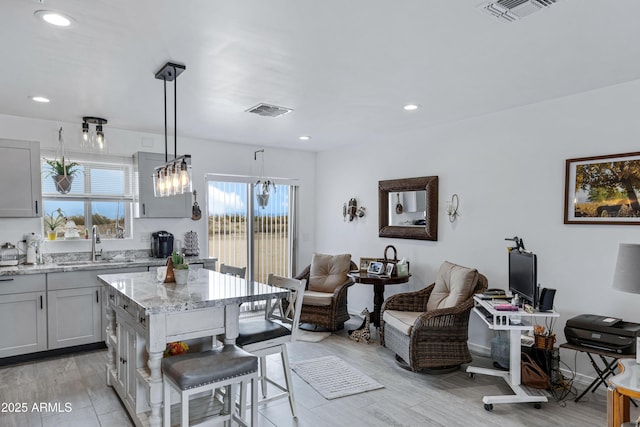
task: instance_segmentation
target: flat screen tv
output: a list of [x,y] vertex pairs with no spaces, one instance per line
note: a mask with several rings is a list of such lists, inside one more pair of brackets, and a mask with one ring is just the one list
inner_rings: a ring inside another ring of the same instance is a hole
[[538,306],[537,264],[537,258],[535,254],[514,250],[509,253],[509,288],[512,293],[519,296],[524,302],[533,306],[534,308]]

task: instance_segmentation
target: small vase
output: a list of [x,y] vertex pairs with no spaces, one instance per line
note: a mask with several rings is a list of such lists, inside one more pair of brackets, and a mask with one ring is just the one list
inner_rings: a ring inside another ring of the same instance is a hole
[[189,271],[188,269],[173,269],[176,285],[186,285],[188,281]]
[[57,232],[53,231],[49,231],[47,234],[49,240],[56,240],[57,234]]

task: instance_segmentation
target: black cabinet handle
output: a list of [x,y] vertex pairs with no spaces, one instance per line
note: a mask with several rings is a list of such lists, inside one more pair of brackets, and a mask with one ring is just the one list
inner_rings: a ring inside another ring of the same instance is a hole
[[124,310],[126,310],[128,306],[127,304],[123,304],[123,306],[122,306]]
[[94,291],[96,292],[96,303],[99,303],[99,292],[98,290]]
[[35,203],[35,213],[38,214],[39,212],[38,204],[38,200],[36,200]]
[[43,307],[43,297],[44,296],[40,295],[40,308],[42,311]]
[[142,210],[143,216],[146,216],[146,207],[144,202],[142,205]]
[[4,277],[2,278],[0,278],[0,281],[13,281],[14,279],[15,278],[6,277],[6,278]]

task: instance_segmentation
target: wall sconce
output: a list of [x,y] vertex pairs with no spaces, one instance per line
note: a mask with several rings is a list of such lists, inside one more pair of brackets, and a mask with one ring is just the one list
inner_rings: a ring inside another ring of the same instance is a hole
[[457,194],[454,193],[451,198],[451,200],[446,202],[446,209],[449,219],[450,222],[454,222],[456,219],[456,217],[460,215],[458,212],[459,203],[459,199]]
[[[83,116],[81,145],[85,148],[97,149],[99,151],[104,151],[106,143],[106,141],[102,125],[107,124],[107,119],[96,117]],[[90,132],[89,124],[93,124],[96,125],[94,132]]]
[[357,205],[357,201],[355,198],[351,198],[348,203],[343,203],[343,219],[346,223],[348,217],[350,222],[355,218],[360,218],[364,217],[366,212],[366,208],[362,206],[358,207]]

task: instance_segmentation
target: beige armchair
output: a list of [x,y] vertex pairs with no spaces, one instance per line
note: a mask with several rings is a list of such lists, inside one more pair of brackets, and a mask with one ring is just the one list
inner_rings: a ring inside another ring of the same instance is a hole
[[445,261],[440,267],[435,283],[419,291],[397,294],[387,298],[382,307],[380,331],[381,344],[393,351],[401,364],[413,371],[456,369],[462,364],[473,361],[467,347],[469,314],[474,305],[473,295],[484,291],[487,287],[487,278],[476,270],[464,267]]
[[294,278],[307,281],[300,318],[300,322],[304,324],[310,324],[334,331],[344,328],[344,322],[350,319],[347,309],[347,288],[355,283],[348,277],[348,271],[358,268],[351,260],[351,254],[332,255],[314,254],[310,265]]

